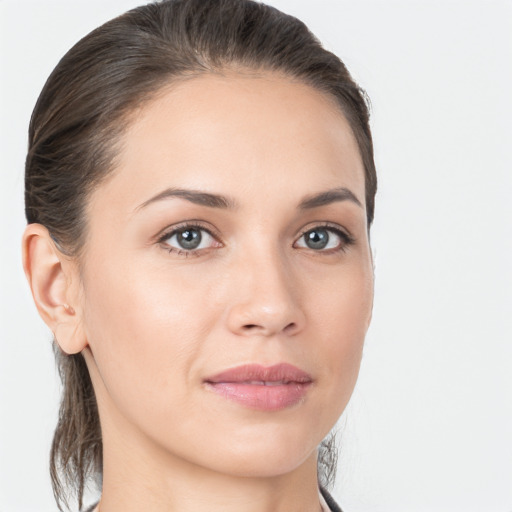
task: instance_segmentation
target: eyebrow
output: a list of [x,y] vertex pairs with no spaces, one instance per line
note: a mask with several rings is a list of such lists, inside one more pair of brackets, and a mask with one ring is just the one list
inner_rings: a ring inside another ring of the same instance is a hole
[[229,209],[234,209],[238,206],[235,200],[226,196],[200,191],[189,189],[169,188],[149,199],[137,207],[136,211],[146,207],[150,204],[155,202],[174,197],[186,199],[190,202],[203,206],[214,208]]
[[349,201],[357,205],[362,208],[362,204],[352,191],[350,189],[343,187],[337,187],[339,188],[332,189],[305,197],[299,204],[299,209],[306,210],[321,207],[336,202]]
[[[171,198],[181,198],[198,205],[212,208],[229,209],[236,209],[239,205],[234,199],[227,196],[189,189],[168,188],[144,202],[135,209],[136,212],[155,202]],[[307,210],[316,208],[338,202],[349,201],[361,207],[363,206],[360,201],[350,189],[343,187],[339,187],[311,195],[307,196],[299,203],[298,208],[302,210]]]

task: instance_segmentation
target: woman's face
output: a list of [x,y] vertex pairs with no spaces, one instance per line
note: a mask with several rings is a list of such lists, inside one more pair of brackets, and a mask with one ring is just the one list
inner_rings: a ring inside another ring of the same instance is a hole
[[167,460],[180,460],[225,473],[252,476],[278,475],[292,470],[310,457],[344,410],[355,384],[372,307],[373,276],[366,221],[363,166],[349,125],[330,99],[310,87],[273,74],[255,76],[230,74],[195,78],[170,87],[136,113],[123,140],[115,172],[93,192],[88,205],[88,239],[82,263],[80,311],[87,360],[97,394],[105,440],[116,435],[117,443],[149,448]]

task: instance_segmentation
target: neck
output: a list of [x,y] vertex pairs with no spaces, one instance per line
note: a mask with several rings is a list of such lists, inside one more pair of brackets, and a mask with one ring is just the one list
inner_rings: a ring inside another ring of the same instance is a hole
[[215,471],[195,464],[164,451],[135,429],[125,425],[120,429],[116,421],[106,421],[102,418],[103,449],[103,486],[100,512],[134,512],[144,510],[156,512],[283,512],[292,510],[296,512],[318,512],[322,511],[317,482],[317,453],[312,453],[296,468],[283,474],[270,476],[242,476]]
[[312,456],[299,467],[287,474],[271,477],[242,477],[213,472],[185,461],[167,459],[164,468],[160,463],[154,464],[154,459],[125,447],[125,457],[109,457],[109,451],[105,455],[101,512],[132,512],[149,509],[153,512],[172,512],[176,511],[199,512],[277,512],[293,510],[297,512],[320,512],[320,506],[316,470],[316,456]]

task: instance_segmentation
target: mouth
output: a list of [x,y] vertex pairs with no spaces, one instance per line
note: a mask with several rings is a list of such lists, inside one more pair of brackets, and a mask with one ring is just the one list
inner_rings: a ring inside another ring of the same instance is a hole
[[204,380],[206,388],[229,400],[248,408],[264,411],[277,411],[294,406],[304,401],[308,390],[313,382],[312,377],[304,371],[286,362],[268,367],[252,364],[232,368],[210,377]]

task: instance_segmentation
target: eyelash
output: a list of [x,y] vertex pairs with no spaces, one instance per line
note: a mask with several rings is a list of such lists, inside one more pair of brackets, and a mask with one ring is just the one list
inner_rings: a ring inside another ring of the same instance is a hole
[[175,235],[188,230],[196,230],[205,232],[214,239],[217,240],[219,237],[213,233],[210,229],[199,223],[195,222],[187,222],[177,226],[174,226],[159,237],[157,241],[167,252],[176,254],[179,256],[199,256],[204,249],[196,250],[189,250],[173,247],[166,243],[166,241]]
[[[179,249],[168,244],[165,242],[175,235],[188,230],[204,231],[219,243],[222,248],[222,243],[217,241],[219,237],[203,225],[196,222],[188,222],[174,227],[158,237],[157,242],[168,252],[187,257],[192,256],[200,256],[205,249],[193,250]],[[350,235],[336,226],[329,223],[323,223],[303,230],[299,236],[297,241],[304,237],[308,233],[320,229],[324,229],[330,233],[334,233],[341,241],[339,247],[333,248],[326,250],[318,250],[310,249],[311,251],[326,254],[332,254],[342,252],[346,252],[349,247],[355,244],[356,240]]]
[[303,238],[307,233],[320,229],[324,229],[330,233],[334,233],[340,240],[339,246],[331,249],[325,250],[317,250],[311,249],[313,252],[325,254],[333,254],[341,252],[346,252],[350,246],[354,245],[356,241],[352,236],[335,225],[333,225],[330,223],[322,223],[309,228],[303,230],[297,240],[297,241]]

